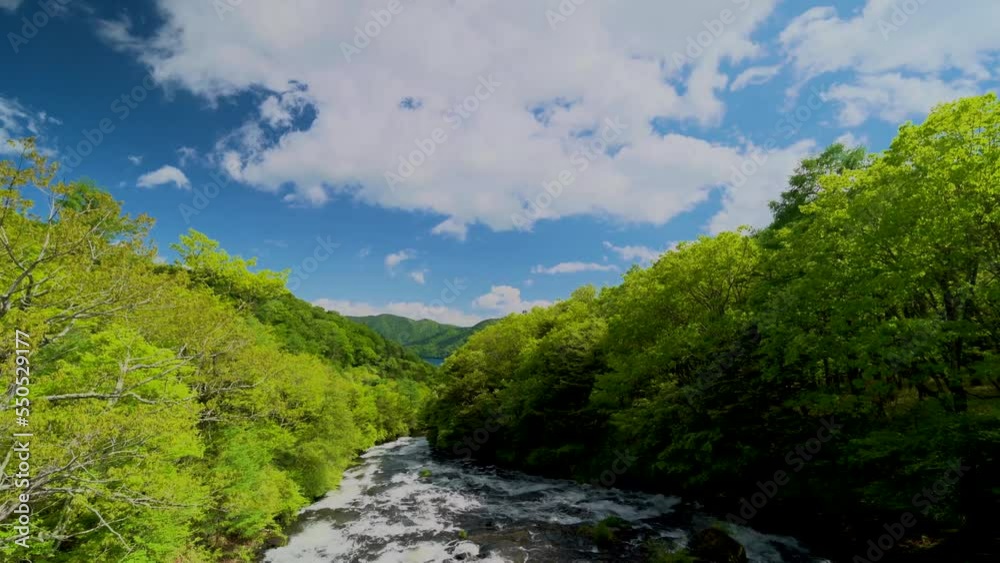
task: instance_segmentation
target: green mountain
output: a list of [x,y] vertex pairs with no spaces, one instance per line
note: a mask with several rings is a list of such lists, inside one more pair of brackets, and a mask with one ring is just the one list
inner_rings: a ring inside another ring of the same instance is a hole
[[365,325],[387,339],[400,343],[421,356],[429,358],[444,358],[466,342],[471,335],[495,322],[497,318],[485,320],[471,327],[463,327],[439,323],[432,320],[416,320],[389,314],[347,318]]

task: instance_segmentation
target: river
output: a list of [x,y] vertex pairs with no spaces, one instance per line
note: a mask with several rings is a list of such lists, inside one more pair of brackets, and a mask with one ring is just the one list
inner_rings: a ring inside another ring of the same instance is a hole
[[[639,561],[640,543],[653,537],[684,545],[692,530],[709,525],[712,521],[675,497],[631,492],[533,476],[434,456],[424,438],[404,438],[375,447],[363,454],[360,463],[346,472],[340,488],[302,511],[298,520],[289,531],[289,544],[266,552],[263,560],[269,563],[348,562],[394,563],[399,562],[430,563],[460,561],[561,563],[595,561]],[[819,563],[826,560],[810,557],[794,539],[760,534],[746,527],[730,526],[731,535],[745,546],[751,563]],[[629,521],[634,531],[612,551],[599,550],[588,537],[578,531],[581,524],[596,522],[611,515]]]

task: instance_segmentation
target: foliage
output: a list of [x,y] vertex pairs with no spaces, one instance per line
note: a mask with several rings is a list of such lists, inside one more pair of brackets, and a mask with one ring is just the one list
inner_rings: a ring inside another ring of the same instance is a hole
[[348,317],[353,321],[366,325],[385,338],[399,343],[420,356],[426,358],[445,358],[467,341],[470,336],[493,323],[494,319],[485,320],[471,327],[462,327],[440,323],[429,319],[415,320],[388,314],[360,317]]
[[[15,328],[30,335],[30,395],[18,407],[30,410],[32,478],[27,488],[15,484],[16,465],[9,454],[0,464],[0,560],[17,551],[11,516],[21,494],[30,494],[32,510],[31,556],[38,561],[127,561],[131,562],[252,560],[263,541],[290,521],[304,504],[338,485],[342,472],[362,449],[414,430],[434,372],[431,366],[365,327],[296,299],[284,287],[285,273],[253,270],[254,261],[230,256],[206,235],[192,231],[175,246],[181,262],[171,266],[156,264],[156,249],[147,241],[151,219],[123,214],[120,204],[90,182],[54,182],[55,169],[28,139],[15,147],[22,153],[15,161],[0,161],[0,348],[0,373],[14,373],[18,356],[13,349]],[[0,447],[10,453],[14,428],[15,386],[8,385],[3,402]]]
[[325,358],[336,365],[344,367],[374,366],[383,377],[392,378],[410,377],[424,382],[434,376],[435,369],[413,352],[395,340],[339,314],[305,302],[287,293],[274,298],[262,301],[255,306],[254,313],[261,321],[272,326],[289,351],[309,353]]
[[817,199],[820,189],[820,178],[829,175],[839,175],[867,167],[870,158],[865,148],[860,146],[849,148],[839,143],[830,146],[817,156],[804,159],[790,178],[788,189],[782,192],[779,200],[769,203],[774,216],[771,228],[778,229],[799,220],[803,217],[803,208]]
[[[788,453],[814,436],[827,419],[843,428],[782,491],[777,501],[831,514],[850,514],[880,522],[878,514],[914,508],[913,495],[936,483],[959,459],[969,470],[921,517],[924,530],[955,528],[983,532],[1000,505],[1000,483],[995,470],[1000,458],[1000,104],[993,94],[941,105],[921,124],[904,124],[888,150],[876,155],[836,145],[802,162],[774,209],[774,224],[760,231],[725,232],[681,245],[647,268],[632,268],[621,285],[596,293],[589,287],[548,308],[509,316],[474,335],[445,362],[438,397],[428,408],[429,439],[443,451],[584,480],[597,480],[619,461],[616,484],[670,492],[686,491],[728,506],[756,489],[757,480],[789,467]],[[465,447],[466,438],[493,419],[500,423],[478,450]]]

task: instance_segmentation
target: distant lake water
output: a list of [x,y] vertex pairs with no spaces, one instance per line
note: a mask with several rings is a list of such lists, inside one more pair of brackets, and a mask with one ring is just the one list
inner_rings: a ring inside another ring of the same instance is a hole
[[424,360],[433,365],[438,366],[442,365],[444,361],[444,358],[429,358],[425,357]]

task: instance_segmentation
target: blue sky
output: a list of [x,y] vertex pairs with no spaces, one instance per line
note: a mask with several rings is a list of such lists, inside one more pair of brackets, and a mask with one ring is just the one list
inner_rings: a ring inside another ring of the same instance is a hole
[[260,267],[295,271],[294,292],[304,299],[350,314],[393,313],[463,324],[559,300],[579,285],[614,285],[633,263],[645,264],[677,242],[745,225],[767,224],[767,201],[776,197],[797,160],[839,139],[883,150],[900,122],[920,119],[936,103],[996,89],[1000,4],[987,0],[951,4],[928,0],[813,2],[766,0],[717,0],[702,2],[583,0],[346,1],[180,0],[165,1],[0,0],[0,28],[5,35],[0,93],[0,139],[36,134],[42,147],[71,167],[70,175],[91,177],[124,202],[127,211],[155,217],[154,237],[164,258],[173,259],[168,245],[190,227],[205,232],[234,254],[259,257]]

